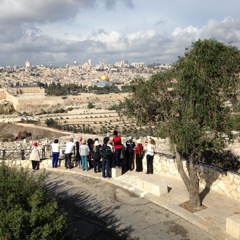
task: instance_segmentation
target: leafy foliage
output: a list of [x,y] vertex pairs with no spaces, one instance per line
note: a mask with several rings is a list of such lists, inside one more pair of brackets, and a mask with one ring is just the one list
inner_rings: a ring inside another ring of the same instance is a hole
[[104,94],[113,93],[117,93],[121,92],[117,86],[115,85],[111,85],[113,86],[105,86],[101,87],[93,86],[88,87],[88,91],[91,92],[95,93],[96,94]]
[[92,102],[88,102],[87,108],[90,109],[94,108],[94,104]]
[[55,81],[48,86],[47,87],[45,86],[47,95],[51,95],[62,96],[70,94],[77,94],[82,91],[82,87],[75,84],[68,84],[62,85],[59,83],[56,84]]
[[58,128],[59,125],[58,122],[51,118],[45,120],[45,124],[49,127]]
[[[121,105],[122,111],[126,113],[129,117],[135,116],[140,124],[148,123],[155,126],[155,130],[167,135],[170,139],[176,150],[176,161],[179,171],[189,193],[190,206],[196,207],[200,205],[199,186],[199,182],[197,174],[199,162],[209,162],[209,157],[228,156],[221,153],[226,143],[226,137],[231,138],[231,130],[233,130],[233,120],[232,113],[237,97],[236,91],[239,84],[240,60],[240,51],[235,47],[221,43],[212,39],[207,40],[199,40],[192,44],[192,48],[182,57],[180,57],[171,70],[165,73],[155,75],[148,81],[133,85],[133,93],[131,98],[126,99]],[[188,160],[187,169],[188,173],[186,173],[182,163],[183,158]],[[232,108],[228,103],[232,103]],[[235,164],[233,166],[240,166]]]
[[171,116],[171,105],[174,98],[173,97],[174,92],[171,91],[171,87],[174,83],[172,82],[173,76],[174,78],[173,72],[169,71],[170,72],[161,73],[152,76],[148,81],[144,81],[141,79],[131,85],[133,94],[131,98],[126,98],[124,102],[120,103],[119,110],[129,117],[135,116],[139,125],[148,125],[157,124],[157,125],[165,119],[167,119],[170,114]]
[[1,218],[0,227],[0,239],[62,239],[61,235],[65,229],[66,219],[63,215],[59,213],[57,203],[44,187],[44,183],[47,176],[41,173],[38,177],[35,177],[24,169],[19,170],[5,166],[3,163],[0,167],[0,220]]
[[213,149],[221,149],[224,145],[223,139],[226,133],[229,136],[232,129],[231,122],[231,109],[223,105],[227,101],[234,102],[236,99],[236,87],[239,82],[239,78],[238,74],[240,69],[240,54],[238,49],[234,47],[225,45],[212,39],[208,40],[200,40],[193,44],[192,49],[183,57],[179,59],[175,66],[177,78],[176,92],[177,100],[174,106],[177,117],[172,119],[172,139],[177,145],[179,151],[188,155],[195,155],[208,149],[211,142]]
[[156,126],[158,130],[171,138],[172,143],[176,144],[178,151],[182,154],[189,157],[195,157],[209,148],[213,150],[221,149],[224,145],[224,136],[229,135],[232,128],[231,108],[227,107],[225,103],[228,101],[232,102],[236,102],[236,88],[239,84],[240,56],[239,50],[235,47],[225,45],[212,39],[209,40],[200,40],[193,44],[191,49],[175,63],[172,69],[164,73],[160,73],[153,76],[147,81],[141,81],[132,85],[133,93],[131,98],[126,99],[120,104],[122,111],[130,117],[134,116],[138,119],[138,124],[147,124]]

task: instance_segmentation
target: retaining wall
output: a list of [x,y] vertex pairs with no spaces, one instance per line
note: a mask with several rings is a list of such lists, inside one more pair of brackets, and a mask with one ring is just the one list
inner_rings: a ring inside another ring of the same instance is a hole
[[[217,192],[228,196],[232,198],[240,201],[240,174],[229,171],[224,171],[221,169],[205,165],[199,165],[199,171],[200,187],[203,188],[207,187]],[[163,174],[170,177],[181,180],[181,176],[178,172],[176,163],[174,157],[167,156],[161,153],[159,153],[154,155],[154,174]],[[146,171],[146,157],[143,160],[144,171]]]
[[[203,165],[199,165],[199,171],[200,187],[203,188],[207,187],[216,192],[226,195],[240,201],[240,174],[228,171],[224,171],[220,169],[209,166]],[[157,150],[159,152],[155,154],[153,163],[154,167],[154,174],[163,174],[169,177],[181,180],[181,177],[178,172],[174,156],[172,154],[168,139],[158,139],[157,144]],[[27,160],[29,158],[29,154],[31,149],[32,143],[20,143],[22,144],[17,144],[11,149],[15,151],[18,149],[19,155],[14,154],[6,155],[6,159],[10,159],[8,160],[0,160],[5,162],[10,165],[26,167],[26,168],[31,167],[31,161]],[[44,168],[51,167],[51,148],[46,148],[44,152],[45,159],[41,163],[41,167]],[[21,149],[25,148],[25,153],[24,158],[25,160],[21,160]],[[0,149],[9,149],[4,143],[1,142]],[[144,171],[146,171],[146,157],[144,157],[143,162]],[[63,142],[69,138],[69,137],[64,136],[61,141]],[[50,142],[47,138],[42,144],[46,144]],[[2,159],[2,150],[0,152],[0,158]],[[77,134],[73,139],[77,138]],[[99,140],[103,138],[99,136]],[[65,156],[61,155],[61,159]],[[124,139],[123,143],[126,141]]]

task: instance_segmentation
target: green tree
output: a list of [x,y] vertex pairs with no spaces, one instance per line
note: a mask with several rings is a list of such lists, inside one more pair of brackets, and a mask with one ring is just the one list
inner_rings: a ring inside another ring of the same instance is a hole
[[[240,51],[235,47],[221,43],[212,39],[207,40],[199,40],[191,45],[192,46],[184,56],[179,58],[170,71],[155,75],[148,81],[137,84],[132,86],[133,94],[131,98],[124,101],[120,107],[129,116],[135,116],[140,124],[144,124],[148,123],[154,125],[158,131],[165,134],[170,137],[172,143],[175,147],[178,170],[185,184],[189,194],[189,202],[191,206],[196,208],[201,205],[199,190],[198,165],[203,159],[207,152],[219,152],[223,150],[226,136],[231,137],[231,109],[225,105],[226,101],[236,102],[236,90],[239,83],[240,57]],[[187,160],[187,168],[183,167],[183,159]]]
[[87,108],[90,109],[94,108],[94,104],[92,102],[88,102]]
[[47,175],[41,174],[37,177],[36,177],[28,171],[23,169],[19,170],[7,166],[1,163],[0,168],[0,239],[24,239],[28,240],[35,239],[63,239],[63,234],[66,228],[66,217],[59,213],[57,203],[46,189],[45,186],[45,182]]
[[57,128],[59,124],[58,123],[58,122],[51,118],[45,120],[45,124],[49,127]]

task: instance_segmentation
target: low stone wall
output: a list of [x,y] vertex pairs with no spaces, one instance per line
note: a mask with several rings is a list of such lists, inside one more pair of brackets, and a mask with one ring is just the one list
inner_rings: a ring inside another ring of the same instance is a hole
[[[228,171],[224,171],[221,169],[205,165],[199,165],[199,170],[200,188],[208,188],[221,194],[223,194],[240,201],[240,174]],[[178,172],[175,160],[173,156],[161,153],[157,153],[154,157],[154,174],[163,174],[169,177],[181,180],[181,176]],[[143,162],[144,171],[146,171],[146,157],[144,157]]]
[[[14,167],[21,168],[21,167],[25,169],[32,169],[32,161],[28,160],[0,160],[0,163],[3,162],[9,166]],[[40,169],[44,169],[51,168],[52,166],[52,160],[50,159],[45,159],[40,162]],[[62,160],[60,160],[60,165],[63,166],[64,166],[64,161]]]
[[[240,201],[240,174],[227,171],[226,172],[220,169],[209,166],[203,165],[199,165],[199,176],[201,189],[207,187],[214,191],[228,196]],[[157,144],[157,152],[154,157],[154,174],[163,174],[169,177],[181,180],[181,176],[178,172],[174,156],[172,154],[170,145],[168,139],[158,139]],[[10,165],[31,168],[31,161],[28,160],[32,145],[32,141],[30,142],[23,142],[15,144],[9,143],[0,143],[0,159]],[[51,167],[51,148],[47,147],[52,142],[48,139],[43,139],[39,142],[42,150],[45,145],[45,149],[42,153],[44,159],[41,163],[41,167],[44,168]],[[69,135],[61,138],[61,143],[65,142],[69,139]],[[143,162],[144,171],[146,171],[146,157],[144,157]],[[5,158],[2,157],[3,149],[6,149],[6,154]],[[22,158],[22,149],[24,149],[24,158]],[[72,135],[76,140],[79,135]],[[91,136],[85,135],[84,138],[87,138]],[[61,153],[61,158],[63,159],[64,155]],[[99,140],[103,138],[102,136],[99,136]],[[234,144],[232,149],[236,149]],[[123,138],[123,143],[125,143],[125,139]],[[65,163],[62,160],[61,164]],[[240,145],[238,142],[236,144]]]

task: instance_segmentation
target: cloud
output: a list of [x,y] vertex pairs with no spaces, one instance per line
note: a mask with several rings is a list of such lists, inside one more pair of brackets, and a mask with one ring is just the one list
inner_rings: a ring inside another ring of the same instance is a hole
[[[120,60],[129,60],[130,62],[143,61],[147,63],[159,62],[166,63],[172,63],[177,60],[177,57],[183,55],[186,47],[190,47],[191,43],[199,39],[210,38],[214,38],[225,43],[231,43],[236,46],[240,47],[240,19],[235,17],[225,17],[218,20],[215,18],[205,20],[205,24],[180,24],[169,27],[169,22],[173,23],[177,20],[156,11],[157,7],[153,6],[146,17],[147,11],[144,10],[150,5],[141,5],[142,8],[135,13],[138,2],[144,3],[146,1],[124,0],[43,0],[42,1],[36,0],[3,0],[0,10],[0,65],[23,65],[26,60],[30,60],[34,64],[50,64],[61,65],[70,64],[76,61],[82,64],[89,59],[92,59],[94,63],[101,61],[108,63],[113,63]],[[158,13],[153,16],[153,12]],[[174,9],[174,14],[177,10],[178,9]]]
[[100,1],[94,0],[50,0],[52,1],[44,0],[30,0],[7,0],[9,1],[4,0],[1,2],[0,15],[0,19],[1,23],[6,23],[10,24],[15,23],[19,24],[20,23],[32,22],[39,23],[57,21],[68,18],[73,18],[82,9],[89,9],[96,8],[100,2],[104,4],[106,9],[110,10],[115,8],[118,4],[122,2],[125,6],[129,8],[133,8],[133,4],[131,0],[104,0]]

